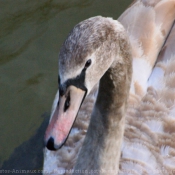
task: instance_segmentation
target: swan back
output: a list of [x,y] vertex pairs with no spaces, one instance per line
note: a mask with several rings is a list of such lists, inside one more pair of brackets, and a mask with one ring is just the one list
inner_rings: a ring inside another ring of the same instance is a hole
[[175,12],[175,0],[159,0],[153,1],[143,0],[141,1],[137,1],[120,16],[118,20],[120,21],[127,31],[129,36],[132,48],[133,58],[133,83],[132,81],[131,91],[133,94],[137,94],[141,96],[145,95],[148,86],[147,81],[152,71],[152,69],[157,59],[159,53],[161,49],[170,30],[174,20]]
[[[174,81],[175,63],[175,50],[173,49],[175,42],[174,38],[175,36],[175,27],[172,27],[175,17],[175,1],[157,1],[148,7],[143,0],[144,5],[151,10],[155,9],[155,17],[154,23],[157,28],[153,34],[155,34],[156,38],[148,39],[148,43],[151,47],[149,52],[139,52],[142,56],[138,58],[144,60],[141,65],[136,62],[138,61],[133,60],[135,65],[134,70],[133,81],[140,82],[138,74],[142,75],[146,69],[148,71],[146,64],[150,66],[150,71],[145,78],[146,84],[139,83],[140,87],[145,87],[145,93],[135,93],[135,95],[131,94],[126,119],[125,135],[122,149],[122,153],[120,165],[121,167],[119,174],[163,174],[173,174],[175,162],[174,156],[175,152],[174,135],[175,137],[175,112],[175,85]],[[140,48],[147,49],[144,45],[142,40],[139,40]],[[137,52],[134,52],[134,59],[137,59]],[[147,33],[144,38],[150,38]],[[140,70],[135,66],[141,66]],[[153,67],[155,63],[156,62],[155,68]],[[131,93],[136,92],[136,91],[131,91]],[[151,0],[147,2],[150,4]],[[148,53],[149,57],[145,55]],[[155,50],[156,53],[152,54]],[[136,86],[134,86],[135,90],[136,90]],[[133,42],[131,37],[131,42]],[[165,23],[161,22],[165,21]]]
[[175,26],[174,26],[166,42],[159,55],[157,62],[149,79],[148,84],[147,92],[145,96],[141,100],[135,97],[135,101],[129,106],[126,118],[126,122],[125,135],[122,150],[121,164],[121,169],[119,174],[125,174],[127,171],[127,174],[141,174],[145,173],[150,174],[162,174],[160,175],[168,174],[172,174],[175,170],[175,157],[174,159],[175,153],[175,116],[175,64],[175,51],[171,49],[175,45],[174,39],[172,39],[175,30]]

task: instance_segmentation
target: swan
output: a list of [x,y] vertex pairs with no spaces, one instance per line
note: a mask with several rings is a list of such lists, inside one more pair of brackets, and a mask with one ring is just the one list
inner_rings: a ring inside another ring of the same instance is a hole
[[75,26],[64,43],[60,51],[59,58],[59,88],[54,101],[50,121],[45,136],[45,141],[46,147],[44,151],[44,174],[106,174],[110,175],[119,174],[173,174],[175,170],[175,85],[175,49],[173,48],[175,43],[175,28],[173,25],[175,17],[175,0],[137,0],[119,17],[118,21],[108,18],[98,16],[85,20]]

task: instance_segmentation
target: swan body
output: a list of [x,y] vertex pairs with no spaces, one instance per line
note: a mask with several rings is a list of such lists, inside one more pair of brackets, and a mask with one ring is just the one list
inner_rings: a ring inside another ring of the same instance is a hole
[[[121,42],[116,40],[116,45],[111,43],[112,52],[107,56],[109,59],[107,63],[103,58],[100,67],[106,70],[102,74],[104,75],[99,85],[97,79],[93,77],[94,75],[87,74],[88,81],[86,85],[88,90],[87,95],[81,107],[72,129],[66,142],[59,150],[55,151],[44,150],[44,174],[73,174],[74,167],[74,174],[82,172],[86,173],[84,170],[93,169],[98,172],[90,172],[93,174],[141,174],[173,174],[175,171],[175,88],[175,51],[174,47],[175,43],[175,26],[172,28],[175,17],[175,0],[138,0],[133,3],[119,18],[120,23],[112,19],[99,17],[90,18],[89,20],[95,20],[99,22],[94,31],[107,30],[104,28],[98,28],[101,24],[105,23],[109,24],[107,28],[109,33],[113,29],[119,32],[121,36],[117,40],[131,42],[122,46]],[[78,56],[85,50],[81,50],[76,49],[75,57],[67,62],[63,60],[60,64],[65,65],[65,70],[71,70],[65,73],[63,69],[60,72],[61,84],[72,77],[71,72],[75,78],[81,73],[80,68],[84,66],[85,61],[78,61]],[[123,63],[123,57],[128,57],[129,61],[132,54],[133,73],[130,91],[129,87],[131,77],[131,63],[128,62],[124,64],[127,68],[127,79],[123,88],[126,86],[126,94],[122,91],[112,89],[112,87],[120,87],[115,77],[119,78],[125,75],[122,71],[115,72],[121,68],[115,66]],[[92,66],[101,62],[95,60],[100,55],[104,55],[109,51],[103,52],[106,48],[95,50],[96,45],[94,40],[94,44],[88,52],[85,51],[83,57],[92,59]],[[109,128],[107,133],[111,133],[104,135],[106,129],[104,124],[99,124],[100,119],[99,108],[107,116],[111,118],[108,122],[113,129]],[[66,47],[61,50],[61,56],[67,58],[72,55],[63,55],[71,45],[70,43],[76,44],[73,35],[65,41]],[[60,92],[58,90],[53,105],[50,123],[51,123],[56,110]],[[112,104],[116,104],[116,93],[123,94],[119,99],[123,99],[119,106],[114,109]],[[94,143],[93,137],[105,144],[104,148],[98,147],[98,143]],[[114,52],[116,47],[123,48],[127,52]],[[100,108],[104,105],[110,109],[110,114],[105,110]],[[121,116],[120,120],[113,119],[113,114]],[[50,134],[45,135],[49,137],[55,133],[49,128]],[[73,34],[81,32],[75,27]],[[128,36],[128,40],[123,29],[120,22],[124,27]],[[74,68],[74,65],[78,62],[79,67]],[[96,67],[90,71],[95,73]],[[113,82],[107,86],[105,82]],[[104,96],[110,89],[108,96]],[[88,33],[84,33],[85,36],[89,37]],[[97,71],[95,76],[99,79]],[[127,109],[125,113],[126,103],[127,99]],[[103,89],[102,90],[102,85],[107,87]],[[132,47],[130,52],[129,45]],[[91,117],[90,126],[88,125]],[[82,43],[87,41],[83,39]],[[87,135],[85,141],[84,140],[85,135]],[[97,157],[95,161],[93,156]],[[100,137],[105,139],[97,139]],[[119,56],[115,57],[116,53]],[[93,37],[91,42],[93,44]],[[105,78],[109,81],[103,80]],[[80,26],[83,25],[83,21]],[[104,125],[104,128],[100,127]]]

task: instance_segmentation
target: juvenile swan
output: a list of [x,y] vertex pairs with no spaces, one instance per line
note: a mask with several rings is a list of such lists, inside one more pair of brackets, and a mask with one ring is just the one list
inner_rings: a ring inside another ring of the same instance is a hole
[[[173,24],[175,17],[175,0],[137,0],[119,18],[119,22],[110,18],[106,18],[98,16],[85,20],[75,26],[64,43],[60,51],[59,58],[59,90],[55,98],[50,121],[45,136],[45,142],[46,146],[45,153],[44,168],[45,174],[94,174],[103,175],[126,174],[172,174],[175,170],[175,97],[175,49],[173,49],[175,42],[174,36],[175,32],[175,28]],[[73,128],[69,136],[72,125]],[[88,125],[90,117],[90,124]]]

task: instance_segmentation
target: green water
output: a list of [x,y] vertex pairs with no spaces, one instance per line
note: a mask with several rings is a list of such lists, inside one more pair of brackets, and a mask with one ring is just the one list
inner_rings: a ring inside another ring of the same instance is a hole
[[[0,166],[2,166],[3,162],[9,159],[15,148],[31,138],[35,133],[44,120],[41,116],[44,112],[49,112],[51,107],[54,96],[57,89],[57,60],[59,49],[64,40],[75,24],[87,18],[98,15],[113,17],[115,20],[131,2],[131,0],[0,0]],[[40,134],[43,138],[44,132]],[[30,150],[26,151],[30,154]]]

